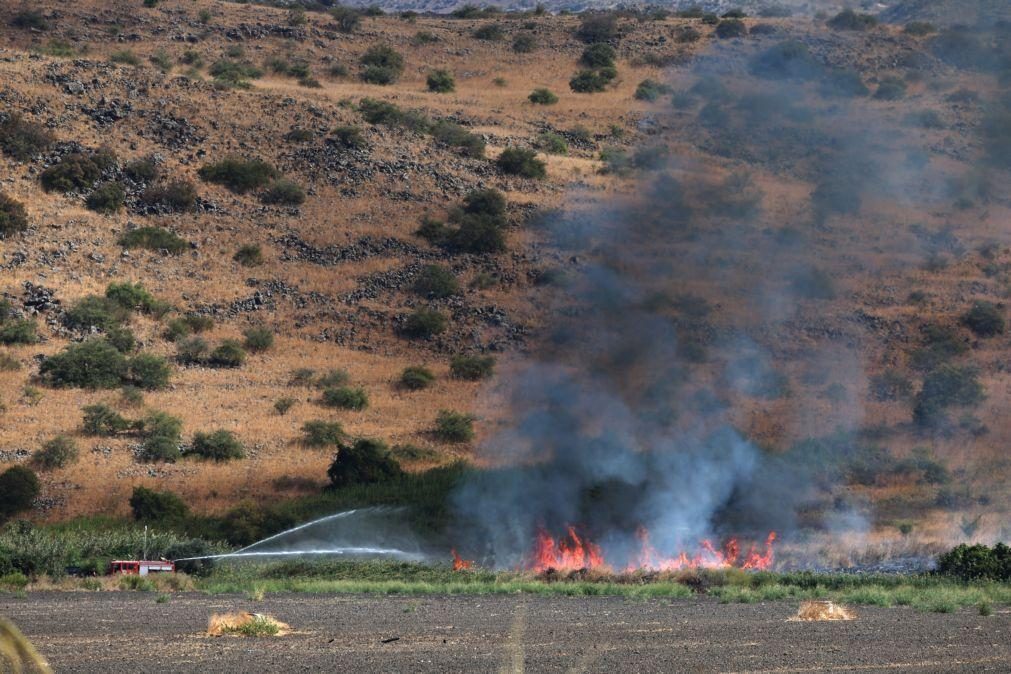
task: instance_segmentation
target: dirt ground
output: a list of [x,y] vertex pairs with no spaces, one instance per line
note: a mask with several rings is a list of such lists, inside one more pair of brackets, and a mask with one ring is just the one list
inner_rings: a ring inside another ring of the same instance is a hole
[[[113,593],[32,593],[25,599],[0,596],[0,614],[13,618],[58,672],[244,672],[275,671],[434,672],[634,672],[1011,671],[1011,611],[1001,610],[986,618],[969,609],[952,614],[922,613],[903,608],[862,608],[853,622],[807,623],[786,621],[798,608],[794,602],[726,606],[711,600],[634,601],[617,598],[545,598],[524,596],[438,597],[391,597],[272,595],[259,602],[235,596],[175,595],[160,605],[153,594],[117,592]],[[294,632],[285,637],[244,638],[203,636],[210,614],[236,610],[268,613],[292,625]]]

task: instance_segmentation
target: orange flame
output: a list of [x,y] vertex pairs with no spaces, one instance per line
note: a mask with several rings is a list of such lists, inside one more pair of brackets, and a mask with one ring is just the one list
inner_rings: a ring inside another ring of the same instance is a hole
[[[774,560],[773,543],[776,538],[776,532],[770,532],[765,542],[764,550],[759,550],[753,543],[742,557],[740,544],[732,537],[718,549],[708,540],[703,540],[694,554],[682,551],[672,556],[663,556],[651,545],[649,533],[645,527],[639,527],[636,534],[640,541],[640,550],[637,557],[629,561],[624,568],[627,573],[639,570],[662,571],[675,571],[685,569],[718,569],[733,568],[763,570],[771,568]],[[552,569],[559,571],[571,571],[585,569],[610,570],[599,546],[577,533],[576,527],[568,526],[566,535],[557,539],[542,529],[537,533],[533,549],[526,563],[527,568],[539,573]]]
[[459,556],[455,549],[451,549],[453,559],[453,563],[452,565],[453,571],[461,571],[470,569],[474,566],[474,562],[469,560],[465,560]]

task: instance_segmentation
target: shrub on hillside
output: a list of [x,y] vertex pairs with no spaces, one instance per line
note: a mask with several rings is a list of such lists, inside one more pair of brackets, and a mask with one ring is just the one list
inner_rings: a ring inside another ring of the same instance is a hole
[[12,114],[6,115],[0,114],[0,149],[6,155],[18,161],[26,161],[48,149],[54,142],[53,136],[42,126],[33,122],[25,121],[19,114]]
[[446,442],[467,442],[473,439],[474,435],[473,424],[474,418],[469,415],[446,410],[442,410],[438,414],[436,421],[435,435],[439,439]]
[[486,142],[482,137],[471,132],[459,124],[444,119],[431,126],[431,131],[434,141],[458,149],[465,157],[480,158],[484,156]]
[[751,73],[759,77],[770,79],[791,79],[808,80],[819,77],[823,71],[822,65],[813,57],[805,44],[797,40],[788,40],[780,43],[769,48],[753,57],[749,66]]
[[938,29],[934,24],[922,21],[913,21],[906,24],[903,30],[907,35],[918,36],[918,37],[927,35],[932,33],[936,33]]
[[515,53],[530,53],[534,51],[537,45],[536,39],[532,35],[524,33],[517,36],[512,43],[512,48]]
[[150,207],[175,212],[186,212],[195,208],[198,195],[194,184],[187,180],[176,180],[163,185],[151,185],[141,195],[141,201]]
[[214,367],[232,368],[236,368],[241,366],[245,360],[246,354],[240,343],[235,340],[223,340],[210,354],[208,358],[208,364]]
[[992,548],[982,544],[970,545],[962,544],[939,556],[937,562],[937,573],[953,577],[965,582],[1011,582],[1011,547],[1002,543],[997,543]]
[[614,68],[603,68],[594,70],[581,70],[570,80],[569,84],[571,90],[577,93],[594,93],[604,91],[609,83],[615,78],[617,74]]
[[902,78],[888,76],[881,79],[873,96],[875,99],[892,101],[901,99],[905,96],[907,87],[906,83]]
[[912,394],[912,384],[909,379],[896,371],[890,369],[871,377],[869,383],[869,391],[872,398],[878,402],[908,399]]
[[299,184],[287,179],[279,179],[271,184],[261,195],[261,201],[266,204],[271,205],[282,205],[293,206],[303,204],[306,198],[305,190]]
[[40,377],[47,384],[54,387],[76,387],[92,389],[113,388],[120,386],[126,378],[128,371],[128,362],[126,357],[104,338],[96,338],[68,346],[61,352],[43,359],[40,368]]
[[34,465],[44,469],[52,469],[63,468],[77,461],[80,453],[73,439],[65,435],[58,435],[43,444],[42,448],[35,453],[32,458]]
[[94,404],[86,406],[82,409],[83,413],[82,429],[85,434],[93,436],[110,437],[134,428],[134,424],[106,404]]
[[340,423],[316,420],[305,422],[302,427],[303,443],[310,447],[322,447],[339,445],[343,441],[346,436]]
[[264,72],[248,62],[242,62],[230,59],[220,59],[212,64],[208,70],[217,85],[222,88],[247,88],[251,86],[248,80],[260,78]]
[[329,407],[358,411],[364,410],[368,405],[368,397],[364,389],[360,387],[341,386],[343,387],[329,388],[324,389],[322,393],[322,403]]
[[30,509],[35,499],[41,491],[38,479],[33,471],[29,467],[16,465],[0,473],[0,519],[6,519],[16,514]]
[[140,521],[150,521],[181,520],[189,515],[189,510],[184,501],[177,495],[169,491],[156,491],[140,486],[134,488],[129,502],[134,519]]
[[559,99],[553,92],[546,88],[537,88],[529,94],[528,99],[531,103],[542,105],[552,105],[557,103]]
[[10,25],[13,27],[26,30],[47,31],[50,27],[49,23],[45,16],[40,10],[36,10],[25,8],[14,14],[10,21]]
[[396,82],[404,71],[404,57],[389,45],[374,45],[365,52],[359,60],[363,68],[360,75],[363,81],[368,83],[384,85]]
[[264,326],[255,326],[247,329],[243,332],[244,340],[244,348],[248,351],[255,353],[263,352],[271,348],[274,343],[274,334],[270,329]]
[[27,213],[22,203],[5,194],[0,191],[0,240],[14,234],[28,229],[28,222]]
[[84,331],[88,331],[95,328],[105,331],[121,325],[129,319],[129,310],[113,298],[90,295],[79,300],[64,313],[63,320],[64,325],[69,328]]
[[495,359],[491,356],[472,356],[462,355],[452,358],[450,366],[450,371],[453,377],[471,381],[475,381],[491,377],[494,371]]
[[409,315],[403,324],[402,333],[409,338],[426,339],[445,332],[448,321],[442,313],[432,309],[420,308]]
[[412,366],[404,369],[401,375],[400,380],[401,385],[405,388],[413,391],[425,389],[435,381],[435,376],[430,370],[422,366]]
[[657,100],[663,95],[670,93],[670,87],[654,80],[650,79],[646,79],[639,83],[635,92],[634,97],[638,100],[643,100],[652,102]]
[[6,309],[4,301],[0,301],[0,344],[8,345],[19,344],[35,344],[39,339],[35,322],[29,319],[11,318]]
[[332,133],[328,142],[349,149],[357,149],[366,147],[367,143],[365,137],[360,128],[354,126],[344,125],[336,128]]
[[350,445],[341,444],[334,460],[327,472],[330,482],[330,488],[338,488],[377,483],[392,480],[404,475],[397,461],[390,456],[387,446],[381,441],[362,438]]
[[222,185],[234,192],[241,194],[264,187],[280,176],[277,170],[269,163],[256,159],[251,160],[238,157],[228,157],[215,163],[206,164],[197,171],[200,178],[208,182]]
[[131,180],[138,183],[150,183],[159,177],[159,169],[158,164],[153,157],[143,157],[131,161],[125,164],[123,168],[123,173]]
[[245,267],[249,267],[261,265],[264,261],[261,247],[256,244],[243,244],[236,252],[232,259]]
[[972,306],[962,317],[962,322],[979,337],[992,337],[1003,333],[1005,329],[1005,321],[1003,315],[1003,307],[986,301],[975,301]]
[[583,65],[592,69],[610,67],[614,67],[617,54],[614,48],[608,44],[604,43],[594,43],[585,48],[581,55],[579,62]]
[[162,315],[169,310],[169,305],[158,300],[139,283],[133,284],[129,282],[116,283],[112,282],[107,286],[104,298],[127,310],[136,310],[157,315]]
[[142,445],[141,459],[152,462],[156,461],[175,462],[180,456],[182,421],[178,418],[160,411],[154,411],[146,416],[138,426],[140,431],[144,438]]
[[441,299],[459,294],[460,290],[459,284],[452,272],[441,265],[432,264],[423,266],[414,281],[413,290],[420,295],[436,299]]
[[576,36],[586,44],[609,42],[619,37],[619,33],[616,14],[611,12],[599,13],[586,12],[582,16],[581,22],[576,32]]
[[176,354],[175,358],[180,364],[189,365],[198,365],[205,361],[210,350],[209,344],[202,338],[195,336],[180,340],[178,336],[174,341],[177,341]]
[[936,426],[944,421],[943,413],[946,408],[956,406],[973,406],[979,404],[985,397],[983,388],[977,379],[978,373],[974,368],[951,365],[943,365],[926,375],[921,389],[914,399],[913,419],[918,426],[925,427]]
[[546,177],[546,166],[544,162],[536,158],[536,152],[530,149],[515,147],[506,147],[496,161],[497,166],[505,173],[530,178],[538,179]]
[[56,191],[64,193],[87,188],[94,184],[102,175],[102,170],[91,156],[81,153],[73,153],[63,157],[59,162],[44,170],[40,175],[40,181],[45,191]]
[[563,155],[568,152],[568,144],[564,136],[551,132],[545,132],[538,136],[535,143],[538,148],[545,152],[550,154]]
[[867,14],[859,14],[849,8],[838,13],[826,22],[829,27],[835,30],[864,31],[877,26],[877,20],[873,15]]
[[201,458],[213,460],[219,462],[244,458],[244,450],[241,443],[232,431],[222,430],[217,430],[209,433],[198,432],[194,435],[191,447],[189,452]]
[[167,229],[150,226],[130,230],[123,234],[117,242],[124,248],[143,248],[155,251],[163,250],[171,254],[178,254],[189,248],[188,242]]
[[147,353],[140,353],[130,359],[128,363],[128,372],[125,382],[144,390],[154,390],[163,389],[167,387],[171,373],[171,369],[167,361],[160,356]]
[[428,74],[426,81],[427,86],[430,91],[438,93],[448,93],[455,90],[455,80],[452,74],[448,71],[443,69],[434,70]]
[[720,21],[716,26],[715,33],[716,37],[722,39],[737,38],[746,36],[748,32],[747,26],[743,21],[733,18]]
[[320,375],[314,384],[319,388],[338,387],[347,384],[350,380],[350,376],[346,370],[340,369],[331,369]]
[[334,20],[338,30],[344,33],[352,33],[359,27],[361,23],[362,14],[361,9],[337,5],[329,10],[329,14]]
[[491,23],[479,27],[473,31],[472,35],[475,39],[487,41],[499,41],[505,38],[505,33],[502,27],[499,23]]

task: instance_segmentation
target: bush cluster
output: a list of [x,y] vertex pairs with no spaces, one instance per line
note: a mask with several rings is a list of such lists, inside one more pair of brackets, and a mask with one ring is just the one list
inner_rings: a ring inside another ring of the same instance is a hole
[[460,293],[459,283],[451,271],[440,265],[432,264],[423,266],[414,280],[413,290],[420,295],[434,299],[443,299]]
[[528,99],[531,103],[542,105],[552,105],[558,102],[558,96],[546,88],[539,88],[534,90],[529,94]]
[[617,70],[613,67],[605,67],[596,69],[585,69],[578,72],[570,80],[569,84],[571,90],[577,93],[594,93],[604,91],[609,83],[617,77]]
[[362,387],[340,386],[342,387],[325,388],[322,393],[322,403],[329,407],[358,411],[364,410],[368,405],[368,395]]
[[400,477],[404,474],[398,462],[390,456],[387,446],[381,441],[369,439],[358,439],[352,444],[338,443],[337,455],[327,472],[330,482],[330,489],[389,481]]
[[187,180],[175,180],[164,184],[157,184],[149,186],[141,195],[140,200],[150,207],[171,212],[184,212],[192,210],[196,205],[198,195],[194,184]]
[[436,421],[435,436],[445,442],[468,442],[474,438],[473,424],[474,418],[469,415],[447,410],[443,410],[438,413]]
[[25,161],[47,150],[55,142],[52,134],[41,125],[24,120],[20,115],[0,113],[0,150],[6,155],[19,161]]
[[457,149],[466,156],[478,158],[483,157],[486,143],[483,138],[470,132],[462,126],[452,121],[444,120],[434,122],[421,112],[404,110],[389,102],[366,98],[359,103],[359,109],[366,121],[370,123],[407,129],[419,133],[430,133],[436,142]]
[[139,521],[153,521],[180,520],[189,515],[189,508],[178,495],[168,491],[159,492],[138,485],[133,491],[129,501],[132,513],[135,519]]
[[32,457],[33,463],[40,468],[47,469],[63,468],[77,461],[79,455],[79,451],[73,439],[65,435],[59,435],[44,443],[42,447]]
[[427,86],[430,91],[438,93],[448,93],[455,90],[455,80],[452,74],[448,71],[444,69],[434,70],[428,74],[426,81]]
[[28,226],[28,220],[27,213],[22,203],[7,195],[0,191],[0,239],[3,239],[13,234],[26,230]]
[[499,252],[505,249],[506,201],[502,193],[492,188],[471,191],[465,198],[461,206],[450,211],[448,220],[451,226],[438,221],[426,218],[417,233],[432,243],[454,252],[477,253],[490,253]]
[[826,23],[831,29],[838,30],[863,31],[877,26],[877,20],[873,15],[867,14],[859,14],[851,9],[847,9],[840,12],[828,20]]
[[0,344],[8,345],[17,344],[32,344],[38,341],[35,322],[29,319],[17,318],[8,300],[0,299]]
[[33,471],[25,466],[15,465],[0,473],[0,520],[5,519],[31,508],[34,501],[41,491],[39,480]]
[[206,459],[221,462],[233,459],[240,459],[245,456],[242,444],[233,432],[225,430],[217,430],[207,433],[199,432],[194,435],[191,447],[187,453]]
[[990,581],[995,582],[1011,582],[1011,547],[1003,543],[998,543],[991,547],[980,544],[971,546],[962,544],[939,556],[937,566],[937,573],[968,582]]
[[434,309],[421,308],[414,311],[407,316],[401,328],[401,332],[404,336],[415,339],[427,339],[444,332],[447,328],[448,321],[444,314]]
[[337,446],[347,437],[340,423],[316,420],[305,422],[302,427],[303,443],[310,447],[320,448],[318,447]]
[[246,159],[232,156],[203,166],[199,169],[198,174],[205,181],[222,185],[235,193],[242,194],[265,187],[270,184],[279,177],[278,171],[270,164],[261,160],[253,159]]
[[496,160],[497,166],[505,173],[529,178],[538,179],[546,177],[546,164],[541,160],[537,159],[535,151],[529,149],[517,147],[506,147]]
[[977,379],[978,373],[974,368],[944,364],[925,376],[922,387],[914,398],[913,419],[918,426],[926,428],[937,427],[945,422],[944,412],[947,408],[957,406],[973,406],[979,404],[985,397],[983,388]]
[[62,352],[44,359],[40,367],[40,376],[44,382],[53,387],[75,387],[91,389],[113,388],[123,385],[133,385],[146,390],[162,389],[167,385],[170,374],[168,363],[160,357],[151,354],[141,353],[129,358],[113,345],[107,337],[89,339],[81,343],[68,345]]
[[450,371],[453,377],[464,380],[475,381],[491,377],[494,372],[495,359],[491,356],[474,356],[462,355],[452,358],[450,366]]
[[425,389],[431,385],[435,380],[435,376],[429,369],[422,366],[411,366],[404,369],[400,378],[400,384],[405,388],[413,391]]
[[176,255],[189,248],[189,243],[184,239],[164,228],[152,226],[146,226],[126,231],[118,240],[119,245],[125,248],[142,248],[155,251],[165,251],[170,254]]
[[362,67],[360,74],[362,80],[370,84],[387,85],[396,82],[402,74],[404,69],[404,57],[389,45],[374,45],[365,52],[359,60]]

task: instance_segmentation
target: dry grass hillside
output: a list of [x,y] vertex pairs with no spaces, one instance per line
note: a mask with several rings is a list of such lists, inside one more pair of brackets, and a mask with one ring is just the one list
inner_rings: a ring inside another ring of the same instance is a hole
[[[136,484],[177,491],[199,512],[218,512],[244,499],[265,501],[320,489],[332,454],[303,445],[301,427],[310,420],[338,421],[349,435],[380,438],[413,470],[471,455],[476,444],[506,421],[494,384],[451,376],[452,357],[492,355],[499,380],[540,343],[570,298],[560,277],[592,260],[629,266],[676,259],[678,268],[643,283],[674,301],[659,309],[712,356],[687,357],[697,390],[721,376],[712,362],[730,359],[744,337],[762,347],[781,384],[728,394],[734,425],[771,452],[843,430],[886,449],[892,462],[845,486],[846,498],[877,502],[884,529],[917,519],[939,531],[976,515],[977,530],[998,532],[1007,512],[1008,377],[1004,303],[1011,288],[1006,171],[988,172],[986,194],[966,183],[964,201],[936,193],[978,173],[987,100],[999,94],[997,78],[935,58],[925,37],[888,25],[865,31],[833,31],[811,18],[746,19],[742,36],[720,40],[711,25],[690,17],[621,18],[615,80],[597,94],[574,93],[569,85],[583,50],[579,17],[520,15],[475,19],[365,15],[350,33],[330,14],[290,12],[260,5],[181,0],[60,3],[44,0],[30,5],[42,22],[18,21],[28,6],[0,9],[0,116],[42,126],[54,141],[41,151],[0,157],[0,191],[25,205],[28,228],[0,240],[0,288],[15,313],[36,321],[41,342],[2,347],[0,462],[23,462],[58,434],[72,436],[80,458],[68,466],[42,470],[38,518],[128,512],[127,499]],[[858,114],[834,117],[840,106],[808,89],[780,92],[811,110],[840,136],[865,138],[904,193],[868,191],[859,209],[842,209],[800,236],[800,249],[782,245],[797,233],[791,223],[810,221],[816,142],[802,158],[784,145],[819,128],[783,126],[747,127],[707,123],[705,89],[693,106],[670,103],[701,79],[695,69],[708,64],[734,93],[776,88],[748,74],[749,58],[787,39],[800,39],[820,61],[856,72],[870,92],[899,80],[902,96],[866,96]],[[725,193],[745,188],[726,180],[745,171],[756,198],[745,229],[716,218],[696,237],[629,237],[624,261],[609,248],[621,219],[602,223],[602,243],[567,252],[538,224],[548,212],[592,220],[619,204],[650,210],[639,198],[649,167],[623,158],[662,143],[665,170],[692,186],[697,175]],[[67,327],[64,311],[124,280],[139,284],[172,309],[133,313],[128,322],[141,350],[171,360],[170,383],[135,400],[117,389],[58,388],[39,379],[40,362],[91,331]],[[138,436],[92,437],[82,432],[82,408],[101,402],[136,420],[157,409],[182,419],[182,443],[207,430],[232,430],[245,447],[245,459],[218,463],[187,458],[173,463],[140,461]],[[474,189],[499,189],[508,201],[504,252],[449,252],[415,234],[425,217],[442,219]],[[912,361],[938,341],[956,363],[975,367],[986,398],[957,408],[944,432],[925,432],[911,421],[913,401],[931,370]],[[234,368],[176,363],[178,345],[163,336],[170,323],[186,315],[211,316],[214,325],[199,335],[213,347],[262,325],[276,336],[273,345]],[[264,203],[264,187],[240,193],[202,178],[200,168],[230,156],[264,160],[305,191],[304,203]],[[359,107],[370,98],[457,124],[487,143],[481,158],[405,123],[370,123]],[[45,190],[43,172],[68,154],[112,150],[116,165],[83,189]],[[317,387],[292,382],[294,372],[346,370],[348,385],[365,389],[369,405],[361,410],[327,408]],[[389,86],[362,82],[360,58],[375,45],[388,45],[404,56],[403,74]],[[538,148],[547,178],[507,175],[494,160],[507,147]],[[476,415],[476,436],[472,442],[446,442],[433,432],[442,409]],[[142,227],[166,228],[187,242],[177,252],[120,245],[121,237]],[[461,290],[443,299],[412,290],[423,267],[434,263],[450,271]],[[104,214],[86,206],[94,185],[108,178],[126,184],[125,206]],[[150,185],[192,182],[197,200],[177,213],[150,195]],[[408,316],[425,307],[448,318],[446,331],[426,338],[409,338]],[[994,305],[1002,328],[985,337],[967,327],[964,316],[976,300]],[[430,387],[412,392],[399,383],[404,368],[421,364],[436,376]],[[158,178],[121,178],[124,166],[152,156]],[[748,302],[758,282],[777,278],[791,291]],[[431,92],[425,80],[438,68],[453,74],[455,91]],[[651,101],[636,90],[647,78],[671,87]],[[531,104],[527,95],[543,86],[559,96],[554,105]],[[945,467],[946,481],[924,480],[924,462]],[[545,133],[568,145],[565,155],[544,152]],[[263,259],[242,265],[235,253],[257,245]],[[274,407],[283,398],[294,399],[285,414]],[[521,35],[531,50],[513,49]]]

